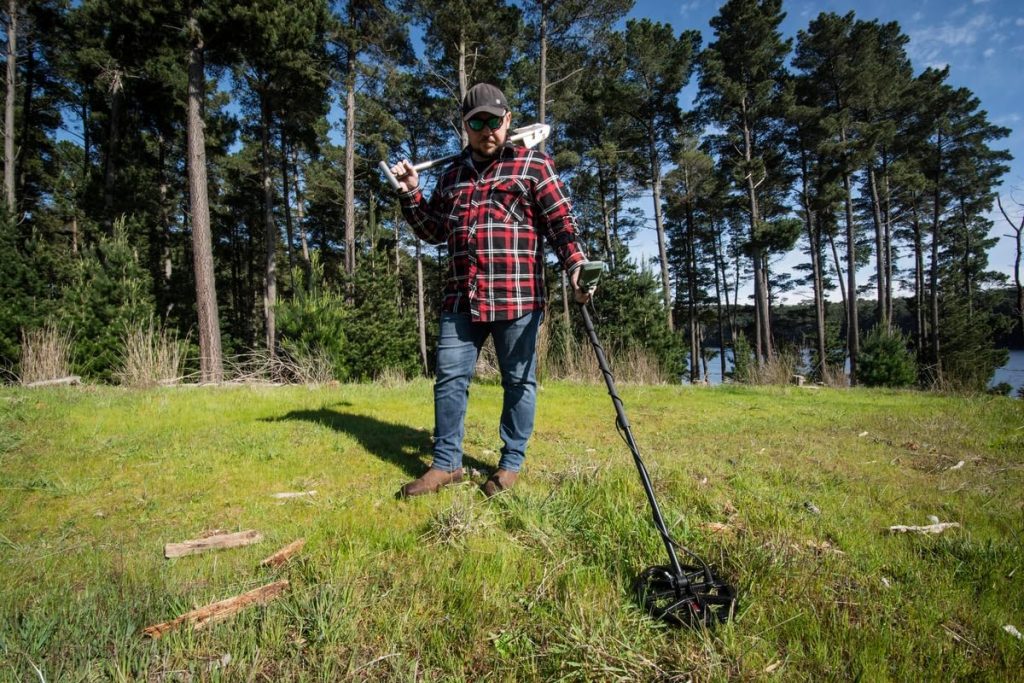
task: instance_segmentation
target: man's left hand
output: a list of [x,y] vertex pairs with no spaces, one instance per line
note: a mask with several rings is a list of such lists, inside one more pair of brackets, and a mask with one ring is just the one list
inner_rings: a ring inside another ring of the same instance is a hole
[[593,294],[596,289],[596,285],[586,290],[580,288],[578,282],[579,276],[581,272],[582,268],[578,268],[571,274],[571,284],[575,301],[579,304],[583,305],[589,303],[592,298]]

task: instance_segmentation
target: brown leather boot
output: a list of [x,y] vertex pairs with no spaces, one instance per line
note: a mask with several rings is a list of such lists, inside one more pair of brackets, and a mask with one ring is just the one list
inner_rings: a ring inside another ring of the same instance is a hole
[[430,468],[424,475],[404,485],[396,494],[396,498],[402,498],[434,493],[445,486],[461,482],[463,477],[463,469],[459,468],[451,472],[447,472],[439,469]]
[[499,469],[480,487],[487,497],[491,497],[502,491],[510,489],[514,486],[518,478],[518,473],[509,471],[503,469]]

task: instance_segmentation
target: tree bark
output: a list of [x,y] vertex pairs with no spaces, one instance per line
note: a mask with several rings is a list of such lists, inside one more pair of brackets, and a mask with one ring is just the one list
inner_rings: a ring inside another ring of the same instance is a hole
[[201,378],[203,382],[220,382],[223,378],[221,342],[210,224],[203,113],[205,82],[203,51],[204,47],[203,38],[196,21],[190,18],[189,28],[192,38],[188,67],[188,97],[187,130],[189,195],[191,216],[193,261],[198,316]]
[[18,11],[17,0],[9,0],[8,8],[6,67],[6,83],[7,87],[5,105],[4,144],[4,195],[7,206],[8,213],[12,215],[16,214],[15,177],[15,116],[17,41],[17,15]]
[[[547,16],[548,4],[547,0],[540,0],[539,43],[540,47],[539,64],[538,113],[538,119],[539,123],[545,123],[546,117],[547,82]],[[542,140],[537,147],[542,153],[546,153],[546,141]]]
[[351,293],[351,278],[354,274],[356,262],[356,240],[354,183],[355,167],[355,122],[356,114],[355,99],[356,77],[356,60],[353,54],[348,60],[346,80],[345,165],[344,191],[345,195],[345,272],[350,277],[349,288]]
[[651,175],[651,181],[659,254],[664,304],[666,309],[667,325],[670,332],[674,331],[671,291],[666,245],[661,206],[661,166],[656,147],[655,131],[652,126],[648,131],[649,160]]
[[270,359],[276,356],[276,320],[275,316],[276,296],[276,250],[278,239],[278,233],[273,214],[273,182],[271,174],[270,143],[271,112],[267,94],[264,87],[260,97],[261,123],[260,129],[261,147],[261,169],[263,193],[263,205],[265,232],[265,276],[264,299],[265,325],[265,342]]
[[[847,289],[846,296],[848,311],[847,343],[850,362],[850,386],[855,386],[857,382],[857,360],[859,353],[859,318],[857,306],[856,277],[856,247],[855,228],[852,204],[852,194],[850,174],[844,170],[843,175],[847,248]],[[842,138],[845,144],[845,131]]]
[[931,361],[935,372],[935,378],[940,384],[942,381],[942,367],[940,355],[939,324],[939,304],[938,289],[939,249],[941,238],[941,212],[942,214],[940,183],[942,167],[941,153],[942,145],[942,137],[940,132],[936,146],[937,153],[935,183],[933,190],[933,208],[931,244],[930,246],[931,258],[929,278],[930,334]]
[[881,325],[885,331],[889,331],[888,306],[886,300],[886,292],[888,291],[886,254],[885,252],[884,225],[881,208],[881,204],[874,165],[869,163],[868,173],[872,210],[872,215],[875,231],[876,269],[876,287],[877,297],[876,306],[877,324]]
[[283,123],[279,129],[281,160],[282,188],[283,195],[282,200],[285,214],[286,236],[286,249],[289,262],[289,284],[294,290],[294,272],[296,264],[294,250],[294,236],[290,197],[289,162],[285,132]]

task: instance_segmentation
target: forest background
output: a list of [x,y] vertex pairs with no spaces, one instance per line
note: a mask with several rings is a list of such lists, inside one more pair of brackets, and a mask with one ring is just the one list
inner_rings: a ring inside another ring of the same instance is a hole
[[[586,251],[610,266],[597,303],[601,331],[618,357],[660,379],[702,381],[715,349],[730,346],[737,380],[760,381],[805,373],[827,382],[982,391],[1011,348],[1024,346],[1024,289],[1021,284],[1021,205],[999,183],[1010,182],[1009,128],[993,123],[973,92],[953,83],[948,66],[914,67],[910,39],[898,23],[831,11],[810,17],[794,35],[782,32],[786,8],[778,1],[732,0],[719,6],[704,34],[646,18],[627,0],[539,0],[478,6],[461,2],[169,2],[10,0],[5,9],[4,217],[0,229],[0,360],[13,380],[51,379],[73,372],[90,379],[134,384],[256,375],[277,380],[356,380],[430,372],[444,252],[414,240],[375,164],[381,159],[439,157],[461,146],[458,104],[469,85],[486,80],[501,85],[515,106],[515,126],[544,120],[555,131],[546,144],[572,194]],[[545,371],[558,376],[581,372],[580,336],[559,271],[550,267],[551,302],[543,347]],[[989,264],[991,250],[1008,231],[1015,253],[1010,274]],[[651,228],[654,258],[633,257],[628,246]]]

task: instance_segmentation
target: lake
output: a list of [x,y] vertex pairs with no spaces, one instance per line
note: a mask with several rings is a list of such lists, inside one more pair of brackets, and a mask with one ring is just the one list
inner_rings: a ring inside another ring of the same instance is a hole
[[[1024,350],[1010,350],[1007,364],[996,370],[989,387],[1004,382],[1012,386],[1011,396],[1018,397],[1018,393],[1024,386]],[[714,358],[709,364],[709,380],[711,384],[719,384],[722,380],[720,361],[717,351]],[[732,371],[732,363],[731,354],[727,353],[726,360],[727,371]],[[689,356],[686,357],[689,363]]]

